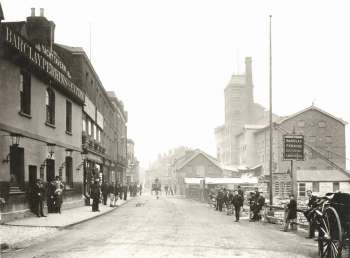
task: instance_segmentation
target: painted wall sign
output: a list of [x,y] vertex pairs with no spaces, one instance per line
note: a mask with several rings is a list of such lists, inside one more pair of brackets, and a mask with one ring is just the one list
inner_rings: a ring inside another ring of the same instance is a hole
[[284,147],[284,151],[283,156],[285,160],[304,160],[304,136],[302,135],[284,135],[283,137]]
[[52,61],[43,54],[35,47],[25,39],[21,35],[9,28],[10,27],[5,26],[1,33],[1,38],[3,38],[5,43],[15,49],[24,57],[29,60],[37,67],[42,71],[46,73],[62,87],[70,92],[82,102],[84,102],[85,95],[82,90],[75,85],[68,77],[69,73],[62,71],[58,68],[56,62],[52,63]]

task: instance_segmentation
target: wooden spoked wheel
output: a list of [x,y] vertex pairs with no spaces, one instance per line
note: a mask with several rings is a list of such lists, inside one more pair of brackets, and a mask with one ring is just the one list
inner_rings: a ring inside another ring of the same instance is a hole
[[318,240],[319,252],[321,258],[341,258],[342,250],[342,230],[340,221],[339,216],[336,210],[332,207],[327,207],[324,211],[322,217],[319,222],[319,236]]

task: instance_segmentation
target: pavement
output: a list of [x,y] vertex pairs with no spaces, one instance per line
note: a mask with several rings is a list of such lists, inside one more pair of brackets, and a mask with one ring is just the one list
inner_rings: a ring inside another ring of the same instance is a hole
[[211,257],[284,258],[317,258],[317,242],[305,238],[305,232],[280,232],[280,225],[265,223],[249,222],[248,218],[243,218],[238,222],[234,222],[234,216],[227,216],[225,212],[218,212],[206,204],[182,198],[178,196],[162,196],[158,199],[154,196],[148,195],[132,199],[123,205],[120,209],[116,209],[106,215],[58,231],[53,234],[49,234],[28,246],[19,246],[17,250],[12,250],[2,253],[3,258],[11,257],[22,258],[36,257],[47,258],[65,258],[82,257],[86,258],[113,257],[150,257],[154,258],[181,257],[191,258],[196,257]]
[[1,249],[15,249],[22,248],[31,244],[34,240],[49,234],[55,234],[58,230],[67,228],[101,216],[113,211],[127,202],[130,198],[126,201],[122,200],[118,200],[115,207],[111,207],[99,204],[100,212],[91,212],[91,206],[83,206],[64,210],[60,213],[50,213],[45,217],[38,217],[34,216],[28,218],[20,219],[8,222],[0,226],[0,241]]

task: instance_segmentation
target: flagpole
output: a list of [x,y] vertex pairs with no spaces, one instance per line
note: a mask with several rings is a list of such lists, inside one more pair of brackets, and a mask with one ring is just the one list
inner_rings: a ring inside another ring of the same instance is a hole
[[269,193],[270,205],[273,205],[273,180],[272,176],[273,154],[273,140],[272,115],[272,53],[271,26],[272,15],[269,15],[269,114],[270,132],[269,142],[270,141],[269,147],[270,145],[269,154],[269,172],[270,178],[269,189]]

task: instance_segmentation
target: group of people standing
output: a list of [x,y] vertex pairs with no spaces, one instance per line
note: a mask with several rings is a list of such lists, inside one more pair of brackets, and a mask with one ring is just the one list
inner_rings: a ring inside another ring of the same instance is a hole
[[250,211],[250,215],[249,217],[251,222],[260,221],[262,217],[261,215],[261,211],[263,207],[265,204],[265,198],[262,193],[258,191],[258,188],[256,188],[255,191],[250,193],[250,196],[248,201],[249,203]]
[[47,193],[44,184],[41,179],[37,179],[35,184],[32,189],[31,193],[32,205],[32,211],[39,217],[45,217],[43,210],[45,198],[45,191],[47,194],[46,198],[47,202],[48,213],[61,213],[61,208],[63,201],[63,192],[65,187],[61,180],[59,176],[56,176],[55,179],[48,182],[47,187]]
[[[241,211],[243,208],[245,197],[244,192],[239,185],[236,190],[232,190],[221,188],[217,191],[216,195],[211,193],[210,199],[215,199],[216,203],[216,210],[221,212],[225,206],[227,211],[227,215],[231,215],[235,214],[235,221],[239,223]],[[257,187],[254,192],[251,192],[248,198],[248,203],[250,208],[249,219],[252,222],[261,220],[261,216],[260,214],[263,207],[265,203],[265,199],[262,193],[258,191]]]
[[96,180],[92,180],[90,188],[90,193],[89,197],[92,199],[92,212],[99,212],[99,204],[107,205],[107,200],[109,196],[110,202],[110,207],[116,207],[116,205],[118,198],[122,200],[122,199],[127,200],[128,190],[131,196],[136,196],[139,191],[141,196],[142,190],[142,183],[138,187],[137,183],[126,184],[122,184],[113,182],[111,183],[103,182],[98,178],[94,179]]
[[172,195],[176,194],[176,187],[174,184],[174,189],[172,186],[166,185],[164,186],[165,194],[168,195]]
[[241,207],[243,207],[244,197],[244,192],[242,191],[240,186],[238,186],[238,189],[233,191],[224,188],[220,188],[217,193],[216,198],[216,210],[222,212],[224,204],[225,206],[227,211],[227,215],[229,215],[233,214],[233,210],[234,211],[236,219],[235,221],[238,222],[240,218]]

